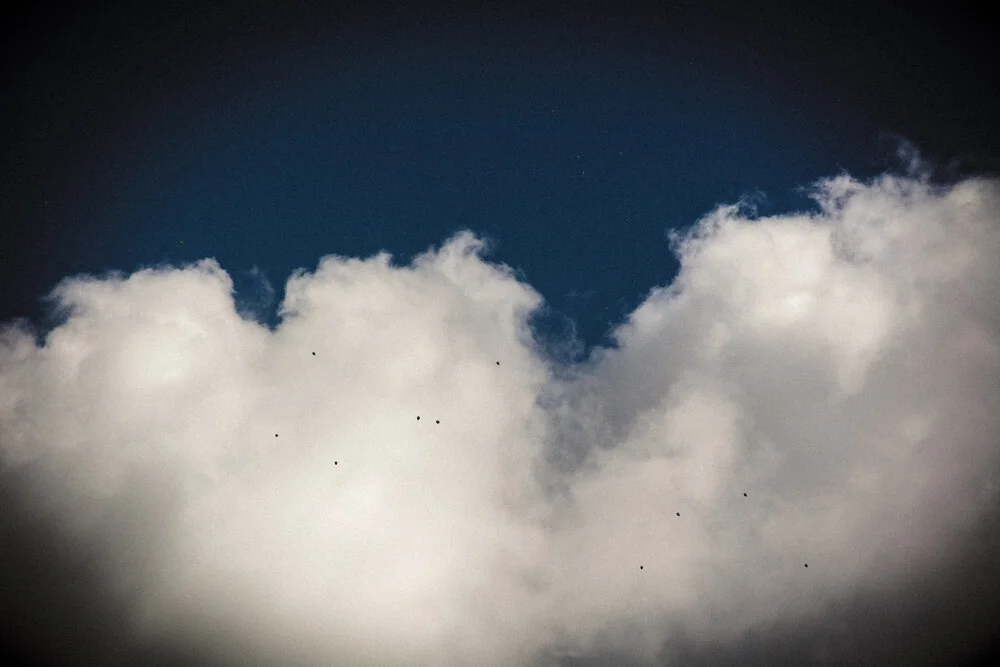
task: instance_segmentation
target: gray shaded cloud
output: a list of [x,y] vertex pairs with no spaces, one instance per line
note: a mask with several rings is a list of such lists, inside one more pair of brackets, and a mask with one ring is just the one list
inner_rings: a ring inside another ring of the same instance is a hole
[[[942,187],[914,170],[861,183],[843,174],[815,185],[816,212],[757,218],[738,206],[721,206],[673,242],[683,267],[672,285],[655,288],[615,334],[617,345],[569,367],[541,351],[529,326],[543,299],[511,270],[483,259],[483,241],[466,231],[400,267],[385,254],[366,259],[325,256],[316,270],[291,276],[274,331],[235,307],[231,278],[213,260],[122,275],[67,278],[53,293],[64,320],[39,342],[23,323],[6,327],[0,348],[0,446],[5,490],[20,516],[51,528],[15,559],[20,564],[58,542],[61,563],[84,561],[107,637],[93,651],[170,655],[225,664],[548,665],[760,662],[864,663],[920,654],[920,636],[951,657],[987,633],[971,619],[994,602],[969,596],[989,581],[967,571],[996,554],[988,529],[996,520],[1000,431],[1000,193],[994,180],[973,179]],[[57,593],[41,584],[0,596],[6,606],[46,610]],[[950,610],[951,622],[927,631],[929,604]],[[28,528],[11,527],[21,545]]]

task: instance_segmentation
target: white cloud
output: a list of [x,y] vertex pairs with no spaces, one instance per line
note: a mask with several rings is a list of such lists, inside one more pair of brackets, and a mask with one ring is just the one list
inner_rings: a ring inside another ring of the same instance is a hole
[[111,277],[67,279],[53,294],[67,318],[40,344],[20,325],[7,327],[0,350],[0,455],[7,469],[33,470],[34,491],[69,534],[104,548],[109,586],[134,604],[136,629],[261,662],[396,665],[537,664],[544,656],[616,652],[636,660],[651,660],[677,636],[696,642],[726,641],[779,622],[811,617],[862,590],[903,585],[942,562],[995,505],[1000,434],[1000,192],[996,181],[971,180],[943,188],[918,175],[861,183],[843,175],[817,185],[818,212],[747,220],[737,207],[720,207],[676,243],[683,270],[670,287],[654,289],[616,334],[619,345],[572,369],[556,368],[533,345],[527,319],[542,299],[510,271],[481,258],[482,242],[466,232],[401,267],[384,254],[364,260],[326,256],[315,271],[290,278],[276,331],[238,315],[228,275],[213,261]]

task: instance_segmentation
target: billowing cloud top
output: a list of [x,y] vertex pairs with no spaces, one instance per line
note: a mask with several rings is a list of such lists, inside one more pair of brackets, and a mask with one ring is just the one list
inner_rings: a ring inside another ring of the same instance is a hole
[[24,498],[81,549],[98,549],[106,590],[128,607],[128,629],[135,641],[177,642],[201,657],[265,664],[438,665],[540,665],[600,654],[640,663],[671,659],[676,643],[715,645],[799,619],[820,619],[830,607],[872,590],[889,596],[959,556],[963,542],[997,508],[1000,392],[1000,193],[997,182],[978,178],[944,188],[919,177],[885,176],[865,184],[843,175],[817,184],[815,213],[749,219],[739,206],[722,206],[673,241],[683,269],[671,286],[654,289],[615,335],[618,344],[571,368],[560,367],[535,346],[528,323],[542,298],[507,269],[482,259],[483,241],[465,232],[402,267],[383,254],[364,260],[325,256],[315,272],[293,275],[274,331],[237,312],[228,275],[213,260],[121,276],[68,278],[53,293],[64,320],[40,341],[19,323],[6,327],[0,348],[0,452],[7,477],[20,475]]

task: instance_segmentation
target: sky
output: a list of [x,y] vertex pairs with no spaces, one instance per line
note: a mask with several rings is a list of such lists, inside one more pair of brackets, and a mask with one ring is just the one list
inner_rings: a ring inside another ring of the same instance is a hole
[[957,2],[903,11],[880,3],[844,3],[837,11],[769,3],[737,10],[707,3],[632,3],[565,7],[426,4],[382,9],[226,2],[63,11],[37,3],[3,20],[0,209],[0,651],[19,664],[279,665],[593,667],[616,665],[985,664],[997,654],[1000,570],[1000,195],[996,49],[987,17]]

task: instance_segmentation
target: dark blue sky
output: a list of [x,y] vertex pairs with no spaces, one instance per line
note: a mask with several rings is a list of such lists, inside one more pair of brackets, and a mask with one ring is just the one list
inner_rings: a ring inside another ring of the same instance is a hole
[[320,66],[259,81],[260,93],[230,102],[165,135],[133,172],[119,180],[97,216],[115,229],[108,240],[115,256],[173,260],[213,255],[234,272],[258,266],[279,282],[295,267],[313,267],[320,252],[365,256],[384,248],[403,259],[467,226],[497,242],[495,257],[518,267],[555,307],[579,322],[584,339],[595,341],[609,321],[632,307],[651,286],[668,281],[677,267],[666,246],[665,229],[688,224],[715,204],[760,186],[782,198],[804,173],[807,179],[836,168],[836,143],[812,134],[794,113],[769,107],[763,96],[700,83],[695,72],[601,63],[596,57],[569,62],[552,54],[485,53],[476,49],[430,49],[417,55],[401,50],[342,71]]
[[331,11],[239,3],[208,11],[183,3],[170,10],[87,10],[52,21],[42,10],[20,17],[7,46],[14,67],[3,88],[8,146],[3,198],[2,318],[42,315],[37,299],[64,275],[215,257],[233,275],[244,299],[254,300],[254,281],[245,274],[256,265],[278,290],[295,267],[313,268],[322,254],[369,255],[384,248],[403,261],[465,227],[488,236],[497,243],[493,258],[514,265],[554,308],[541,328],[564,332],[568,317],[589,346],[654,286],[669,282],[677,268],[666,241],[667,229],[691,224],[715,205],[763,191],[763,214],[807,206],[797,188],[844,168],[863,176],[886,168],[894,150],[892,134],[901,134],[943,163],[956,160],[959,169],[992,167],[998,141],[983,128],[997,104],[986,91],[997,70],[981,57],[988,47],[970,33],[976,17],[913,15],[866,6],[798,15],[768,7],[736,13],[676,3],[565,10],[447,6],[397,9],[373,15],[363,8]]

